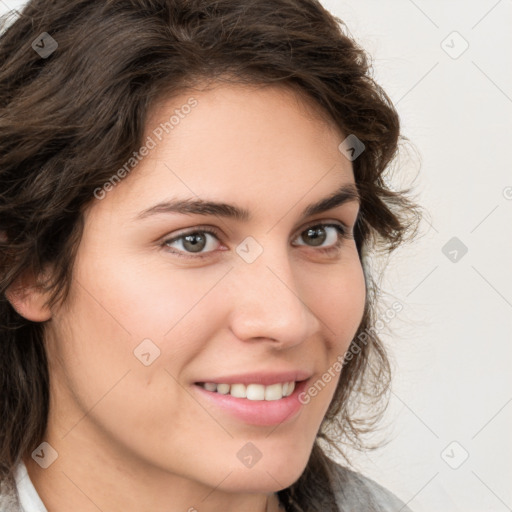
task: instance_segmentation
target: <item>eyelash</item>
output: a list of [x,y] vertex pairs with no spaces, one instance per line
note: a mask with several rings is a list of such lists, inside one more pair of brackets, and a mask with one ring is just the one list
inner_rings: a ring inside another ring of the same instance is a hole
[[[168,252],[175,254],[179,257],[190,259],[200,259],[208,257],[214,251],[210,251],[203,253],[189,253],[179,250],[170,250],[166,245],[182,239],[191,234],[196,234],[209,233],[219,240],[219,233],[213,228],[205,226],[198,226],[192,230],[181,234],[179,236],[169,239],[164,240],[162,243],[162,247],[167,248]],[[351,234],[345,226],[341,224],[325,222],[323,223],[312,224],[299,233],[299,236],[309,229],[321,227],[331,227],[335,228],[339,235],[335,244],[325,248],[320,248],[316,250],[327,255],[336,252],[338,252],[344,240],[349,240],[353,238]]]

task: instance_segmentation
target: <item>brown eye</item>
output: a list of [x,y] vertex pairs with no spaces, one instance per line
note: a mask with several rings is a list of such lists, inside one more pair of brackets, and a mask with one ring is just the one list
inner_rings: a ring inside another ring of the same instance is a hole
[[206,245],[207,241],[207,237],[198,232],[199,233],[194,233],[186,235],[182,237],[183,242],[183,246],[187,251],[196,252],[201,252]]
[[[171,244],[179,244],[177,249],[170,251],[178,255],[186,257],[187,253],[196,254],[200,257],[206,256],[208,252],[213,252],[212,250],[204,251],[205,248],[212,249],[212,243],[209,243],[209,238],[213,238],[219,240],[215,231],[204,229],[192,231],[164,241],[163,245],[167,247],[171,247]],[[215,245],[213,242],[213,249]]]
[[303,233],[307,234],[303,237],[304,240],[308,240],[313,243],[311,245],[315,246],[322,245],[327,238],[326,229],[322,225],[318,227],[309,228]]
[[[164,240],[162,246],[169,249],[170,252],[180,257],[197,258],[204,258],[215,252],[215,241],[220,242],[218,233],[210,228],[202,227],[191,231],[183,233],[178,236]],[[338,251],[342,243],[342,239],[352,238],[342,224],[327,223],[313,225],[302,231],[299,237],[306,241],[306,244],[299,243],[298,245],[306,245],[310,247],[318,247],[319,251],[327,253],[334,251]]]
[[341,244],[341,239],[348,237],[345,229],[342,225],[336,224],[325,224],[325,223],[308,227],[306,230],[301,233],[300,238],[301,238],[308,243],[298,245],[308,245],[312,247],[322,247],[327,240],[327,246],[324,248],[328,250],[337,247]]

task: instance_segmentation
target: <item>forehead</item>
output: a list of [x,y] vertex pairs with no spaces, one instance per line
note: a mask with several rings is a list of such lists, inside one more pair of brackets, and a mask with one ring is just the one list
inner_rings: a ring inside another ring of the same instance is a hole
[[344,136],[331,120],[309,99],[286,87],[223,84],[201,90],[190,90],[172,98],[159,100],[150,111],[146,121],[144,142],[152,141],[152,148],[127,177],[107,197],[112,207],[126,209],[132,215],[166,198],[180,196],[236,202],[247,209],[264,209],[273,204],[279,207],[299,202],[305,196],[304,203],[311,203],[315,198],[327,196],[345,183],[354,182],[351,162],[340,153],[338,147]]

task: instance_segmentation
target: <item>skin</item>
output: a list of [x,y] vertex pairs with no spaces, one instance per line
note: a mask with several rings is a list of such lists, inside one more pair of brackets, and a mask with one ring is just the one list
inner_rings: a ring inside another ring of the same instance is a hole
[[[248,425],[191,395],[192,384],[203,377],[254,371],[299,368],[311,371],[315,382],[347,349],[362,319],[365,299],[364,276],[354,239],[342,239],[340,248],[327,256],[307,238],[306,229],[321,222],[341,222],[353,229],[360,205],[354,200],[311,218],[301,218],[304,207],[332,194],[342,183],[354,183],[352,164],[337,149],[344,136],[314,104],[281,86],[259,87],[223,84],[209,90],[194,91],[161,103],[147,119],[147,135],[193,95],[199,103],[103,200],[94,200],[85,213],[85,230],[79,247],[69,299],[51,310],[29,276],[7,295],[16,309],[27,318],[44,323],[51,378],[50,414],[45,439],[58,453],[57,459],[45,470],[30,457],[24,458],[31,480],[49,511],[170,512],[254,511],[279,510],[276,492],[296,482],[306,466],[316,435],[334,393],[339,374],[289,422],[272,427]],[[194,197],[226,202],[248,209],[253,217],[249,222],[211,216],[164,214],[133,222],[134,216],[164,199]],[[207,234],[206,258],[198,258],[182,240],[166,247],[163,242],[203,224],[218,229],[219,239]],[[263,253],[250,265],[235,252],[237,245],[250,235],[263,247]],[[144,366],[134,355],[133,350],[147,337],[162,351],[150,366]],[[245,467],[235,455],[250,440],[263,455],[252,468]],[[335,244],[336,230],[327,227],[322,248]],[[189,254],[190,258],[176,256],[171,249]]]

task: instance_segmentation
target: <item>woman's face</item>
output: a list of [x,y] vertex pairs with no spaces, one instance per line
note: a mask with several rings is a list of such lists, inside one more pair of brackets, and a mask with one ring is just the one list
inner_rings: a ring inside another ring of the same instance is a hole
[[[114,464],[124,474],[181,478],[184,493],[193,484],[230,492],[271,492],[291,485],[302,473],[340,376],[335,364],[346,351],[362,319],[365,299],[364,275],[353,238],[341,236],[335,226],[344,226],[350,234],[357,218],[359,203],[353,199],[311,215],[302,214],[308,207],[330,197],[343,186],[355,185],[351,162],[337,149],[345,136],[310,112],[289,89],[221,85],[214,89],[190,93],[161,104],[148,119],[145,139],[148,149],[139,153],[140,162],[122,181],[100,193],[86,212],[84,233],[78,250],[70,296],[62,308],[53,310],[45,329],[51,376],[51,411],[47,438],[59,453],[59,460],[102,461],[87,467],[101,475],[103,464]],[[305,380],[290,397],[279,399],[280,386],[267,387],[267,401],[237,398],[200,388],[197,383],[254,383],[247,388],[258,397],[259,383]],[[203,208],[203,213],[153,206],[170,201],[205,201],[231,205],[216,209]],[[296,396],[330,371],[320,390],[303,406]],[[234,208],[246,210],[248,219],[233,215]]]

